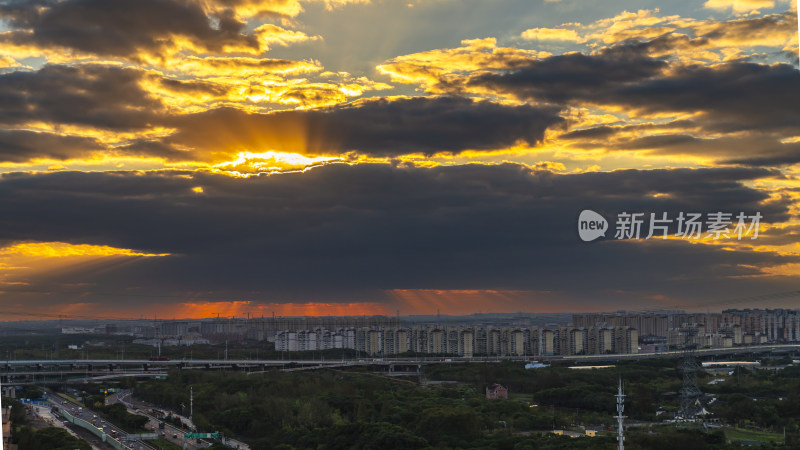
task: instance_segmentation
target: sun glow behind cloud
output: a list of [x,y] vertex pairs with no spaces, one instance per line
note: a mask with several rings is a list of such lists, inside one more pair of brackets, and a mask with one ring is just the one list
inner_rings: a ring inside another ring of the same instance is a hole
[[264,173],[269,173],[300,170],[342,160],[340,158],[323,156],[310,157],[295,153],[269,151],[260,153],[246,152],[239,152],[234,160],[217,164],[212,167],[219,171],[242,175]]
[[[32,294],[45,293],[41,289],[75,293],[92,290],[92,286],[75,281],[72,275],[86,272],[97,273],[112,270],[150,258],[170,256],[166,253],[151,253],[102,245],[74,244],[59,242],[21,242],[10,244],[0,248],[0,293],[4,294],[6,307]],[[49,280],[59,279],[55,285]]]

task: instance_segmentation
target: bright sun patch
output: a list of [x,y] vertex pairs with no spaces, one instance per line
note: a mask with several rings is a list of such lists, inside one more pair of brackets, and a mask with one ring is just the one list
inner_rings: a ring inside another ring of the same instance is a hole
[[295,153],[269,151],[261,153],[239,152],[234,160],[215,165],[214,168],[222,172],[245,174],[262,173],[268,173],[298,170],[339,161],[342,159],[336,157],[320,156],[306,156]]

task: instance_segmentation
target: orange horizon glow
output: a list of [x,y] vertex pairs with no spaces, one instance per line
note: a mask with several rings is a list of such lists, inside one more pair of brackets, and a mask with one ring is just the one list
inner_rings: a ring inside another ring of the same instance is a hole
[[[554,293],[546,291],[504,290],[447,290],[425,289],[397,289],[386,291],[390,298],[385,302],[344,302],[260,303],[253,301],[195,301],[172,303],[149,303],[130,307],[92,302],[77,302],[60,305],[40,305],[37,309],[48,312],[30,313],[31,305],[22,303],[7,304],[0,308],[0,321],[41,321],[61,319],[70,320],[96,320],[119,321],[148,320],[197,320],[218,318],[233,319],[268,317],[310,317],[403,316],[403,317],[441,314],[451,316],[465,316],[475,314],[513,314],[517,313],[540,314],[598,313],[613,311],[612,305],[600,303],[591,306],[587,303],[554,298]],[[687,311],[702,310],[701,305],[679,301],[657,293],[643,298],[652,302],[651,308],[683,309]]]
[[403,316],[420,315],[466,315],[478,313],[545,313],[564,312],[561,304],[553,305],[546,300],[547,292],[500,290],[444,290],[422,289],[395,289],[387,292],[391,300],[384,302],[344,302],[260,303],[252,301],[190,301],[167,304],[162,303],[127,307],[91,302],[78,302],[69,304],[47,306],[48,314],[29,314],[15,311],[25,311],[24,305],[11,306],[0,314],[13,316],[13,320],[50,320],[58,318],[69,319],[128,320],[153,319],[173,320],[184,319],[232,318],[279,317],[368,316],[393,316],[401,312]]
[[[287,317],[354,316],[391,315],[391,305],[375,302],[352,302],[342,303],[320,302],[292,303],[258,303],[251,301],[204,301],[202,302],[183,302],[171,304],[152,304],[135,307],[124,307],[85,302],[48,306],[48,314],[29,314],[12,311],[0,311],[0,316],[13,316],[13,320],[47,320],[59,318],[70,319],[126,320],[157,319],[171,320],[188,319],[267,317],[275,316]],[[22,304],[16,309],[24,310]]]
[[467,315],[477,313],[513,313],[522,312],[541,313],[564,312],[553,308],[554,306],[564,308],[561,304],[554,305],[547,302],[550,292],[544,291],[502,290],[448,290],[426,289],[395,289],[388,292],[396,304],[396,308],[405,315],[430,315],[438,313],[448,315]]

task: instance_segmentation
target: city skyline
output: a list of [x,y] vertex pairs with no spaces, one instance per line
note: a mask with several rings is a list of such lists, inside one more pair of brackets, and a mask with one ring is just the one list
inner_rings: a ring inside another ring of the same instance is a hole
[[630,354],[656,354],[679,349],[689,342],[702,349],[730,349],[758,345],[784,344],[795,345],[800,341],[800,309],[783,309],[771,310],[746,308],[712,313],[668,311],[525,315],[431,316],[409,317],[366,316],[358,317],[259,317],[167,320],[99,321],[64,321],[40,323],[40,332],[51,332],[57,324],[56,332],[65,335],[107,335],[128,336],[132,343],[156,348],[229,343],[266,343],[277,351],[307,351],[351,349],[374,355],[388,356],[407,353],[448,354],[469,358],[474,355],[527,356]]
[[[0,1],[0,288],[0,318],[8,320],[64,316],[125,317],[303,316],[590,312],[656,309],[708,310],[740,299],[759,298],[756,308],[795,306],[797,297],[775,295],[800,289],[800,114],[797,2],[778,0],[713,0],[676,3],[620,0],[593,4],[572,0],[482,2],[437,0],[66,0],[58,2]],[[584,212],[606,231],[588,240],[578,233]],[[684,218],[696,213],[703,232],[686,234]]]

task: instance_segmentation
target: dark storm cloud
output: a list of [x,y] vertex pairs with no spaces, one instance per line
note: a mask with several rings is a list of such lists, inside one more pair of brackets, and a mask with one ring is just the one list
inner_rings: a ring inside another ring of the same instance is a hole
[[675,67],[668,72],[662,71],[668,63],[650,56],[642,43],[626,43],[606,50],[595,55],[586,55],[578,53],[555,56],[531,62],[526,68],[500,73],[486,73],[474,76],[469,82],[470,86],[486,88],[527,100],[563,103],[585,103],[623,106],[643,113],[700,112],[706,113],[699,122],[708,129],[727,132],[745,129],[796,129],[800,124],[800,110],[796,107],[800,102],[800,71],[788,64],[767,65],[745,62],[730,62],[711,67],[695,65]]
[[89,64],[76,66],[47,65],[36,71],[16,71],[0,75],[0,124],[10,125],[38,122],[79,125],[116,130],[136,129],[152,126],[158,114],[163,108],[161,101],[148,94],[139,84],[143,75],[142,70]]
[[468,84],[475,87],[482,87],[513,95],[522,99],[561,103],[581,99],[586,99],[623,85],[648,79],[661,73],[667,66],[667,62],[648,56],[644,48],[631,44],[608,48],[595,55],[588,55],[581,53],[572,53],[550,57],[532,61],[525,67],[502,73],[485,73],[472,77]]
[[586,128],[574,130],[560,135],[559,139],[587,141],[603,141],[624,132],[637,134],[654,130],[659,131],[677,129],[693,128],[697,125],[691,120],[676,120],[666,123],[650,123],[626,125],[602,125]]
[[563,139],[584,140],[602,139],[610,137],[618,133],[620,127],[616,127],[603,125],[595,127],[576,130],[558,136]]
[[710,40],[706,37],[698,37],[692,38],[686,35],[669,33],[662,35],[648,41],[632,42],[628,41],[625,45],[628,47],[652,56],[661,55],[667,55],[679,51],[691,51],[707,47]]
[[684,134],[662,134],[638,138],[625,142],[617,143],[613,148],[623,150],[650,150],[651,154],[669,155],[673,154],[707,156],[714,157],[718,163],[757,166],[772,166],[789,165],[800,161],[800,143],[783,143],[771,136],[757,134],[750,136],[743,136],[712,138],[701,138]]
[[[99,291],[152,292],[225,292],[265,300],[294,300],[347,299],[388,289],[564,289],[571,296],[600,298],[612,290],[638,289],[678,296],[723,280],[725,289],[752,289],[759,280],[735,279],[730,276],[758,274],[755,268],[796,261],[794,257],[765,252],[724,251],[720,247],[673,242],[619,242],[610,238],[590,245],[579,242],[576,231],[578,213],[587,207],[603,213],[612,221],[616,212],[669,212],[672,218],[679,211],[760,211],[768,222],[786,221],[789,200],[767,201],[767,194],[745,186],[742,182],[777,175],[766,169],[640,170],[562,175],[511,165],[422,168],[397,168],[387,165],[331,165],[304,172],[236,179],[220,175],[193,173],[59,173],[35,175],[5,175],[0,182],[0,241],[31,240],[100,244],[173,255],[101,271],[76,269],[68,274],[50,274],[32,284],[86,282]],[[194,186],[203,186],[203,194],[192,192]]]
[[[563,122],[556,109],[530,106],[511,106],[456,97],[414,98],[395,100],[373,100],[322,110],[300,111],[283,111],[270,114],[250,114],[230,108],[175,118],[169,123],[181,131],[166,141],[201,149],[213,150],[229,147],[314,153],[335,151],[344,152],[352,151],[377,156],[390,156],[413,153],[459,152],[468,149],[494,149],[510,146],[521,140],[532,146],[542,140],[545,130],[549,127],[560,126]],[[296,148],[299,140],[305,148]]]
[[751,154],[750,156],[734,157],[720,162],[727,164],[737,164],[753,166],[779,166],[792,165],[800,163],[800,143],[788,143],[778,145],[770,151],[759,151],[758,154]]
[[15,162],[24,162],[36,158],[49,158],[63,160],[90,154],[91,152],[104,150],[105,146],[95,139],[71,136],[64,136],[50,133],[21,130],[6,130],[0,129],[0,161]]
[[[711,137],[697,136],[684,131],[670,133],[671,129],[694,128],[696,122],[681,120],[663,124],[652,124],[617,126],[600,126],[572,131],[562,134],[558,138],[579,141],[581,149],[594,147],[608,149],[612,151],[646,151],[652,155],[687,155],[712,157],[718,164],[733,165],[762,166],[769,167],[790,165],[800,162],[800,143],[781,141],[780,137],[770,133],[750,133],[731,136]],[[624,133],[636,133],[637,137],[629,138],[620,136]],[[659,134],[641,135],[647,132],[653,132]]]
[[678,69],[670,77],[657,77],[600,93],[588,99],[599,102],[623,104],[648,113],[679,111],[684,112],[701,111],[707,113],[705,120],[707,127],[722,131],[737,131],[743,129],[796,128],[800,123],[800,110],[796,105],[800,104],[800,71],[788,64],[766,65],[742,62],[733,62],[714,67],[691,66]]
[[8,33],[4,38],[17,45],[33,45],[43,47],[64,47],[82,52],[107,56],[125,57],[136,60],[143,53],[161,56],[174,44],[173,38],[177,37],[189,40],[196,46],[207,51],[218,52],[229,46],[259,50],[259,44],[256,36],[242,34],[246,24],[236,19],[230,10],[219,13],[214,27],[199,2],[187,0],[66,0],[61,2],[47,1],[10,1],[0,5],[0,16],[6,19],[12,27],[20,30]]
[[785,225],[779,228],[772,228],[765,236],[760,236],[758,240],[753,242],[759,245],[775,246],[794,245],[800,241],[800,225]]

